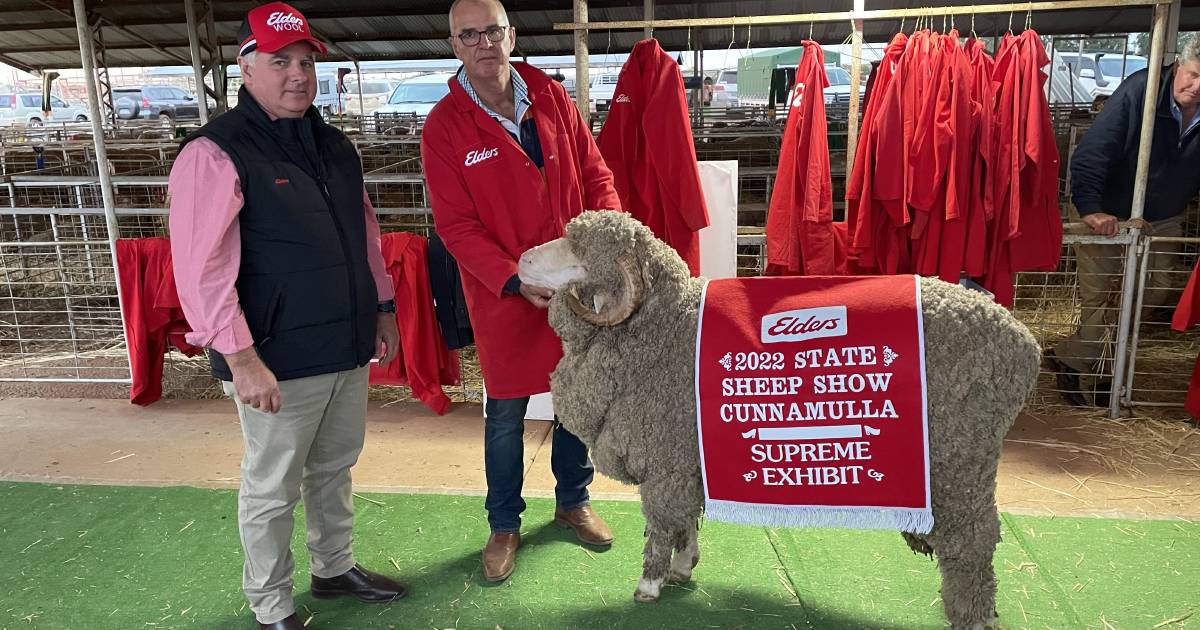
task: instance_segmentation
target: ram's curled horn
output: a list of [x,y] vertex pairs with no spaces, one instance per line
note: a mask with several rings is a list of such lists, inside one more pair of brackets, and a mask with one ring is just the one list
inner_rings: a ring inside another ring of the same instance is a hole
[[599,313],[583,305],[575,294],[569,292],[566,297],[568,305],[573,312],[587,323],[598,326],[612,326],[625,322],[641,304],[645,295],[646,288],[635,257],[629,254],[621,254],[617,260],[622,285],[614,299],[605,304]]

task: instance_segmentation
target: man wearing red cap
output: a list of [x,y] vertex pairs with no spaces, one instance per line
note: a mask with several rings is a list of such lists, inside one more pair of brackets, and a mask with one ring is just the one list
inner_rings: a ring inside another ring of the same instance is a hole
[[170,175],[172,252],[180,300],[192,329],[187,340],[208,349],[213,371],[238,406],[245,446],[239,502],[239,525],[245,557],[243,587],[261,629],[302,629],[292,598],[293,561],[290,549],[295,505],[304,498],[314,597],[353,596],[365,602],[389,602],[406,595],[405,586],[357,566],[351,550],[353,515],[351,469],[361,451],[365,434],[368,364],[374,356],[384,366],[398,353],[394,292],[381,255],[379,226],[364,187],[361,164],[354,147],[341,132],[324,123],[312,104],[316,94],[315,54],[327,52],[298,10],[277,1],[250,10],[242,28],[238,61],[244,81],[236,106],[186,139]]
[[[620,209],[612,173],[604,163],[591,134],[564,88],[536,67],[509,61],[517,37],[501,4],[495,0],[456,0],[450,10],[450,42],[463,67],[449,82],[451,92],[429,114],[422,136],[422,154],[436,230],[459,264],[487,393],[485,431],[486,507],[491,534],[482,553],[483,573],[488,581],[503,581],[513,572],[520,539],[523,473],[523,424],[530,396],[549,391],[549,375],[562,356],[561,342],[549,326],[546,309],[553,291],[521,283],[517,274],[518,258],[529,248],[563,236],[566,223],[586,209]],[[573,529],[581,542],[604,547],[612,543],[612,531],[590,506],[588,488],[594,474],[586,446],[557,422],[553,431],[551,466],[556,479],[556,524]]]

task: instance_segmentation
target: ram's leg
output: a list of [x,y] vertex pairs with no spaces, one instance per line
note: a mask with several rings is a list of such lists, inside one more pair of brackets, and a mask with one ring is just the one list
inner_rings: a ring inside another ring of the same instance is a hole
[[699,561],[698,537],[698,528],[690,527],[682,531],[676,533],[675,538],[674,554],[671,563],[669,582],[682,583],[691,579],[692,571]]
[[635,594],[635,600],[642,602],[652,602],[657,601],[661,593],[661,588],[667,577],[671,566],[671,555],[673,547],[670,532],[660,524],[647,522],[647,539],[644,550],[643,573]]
[[647,522],[647,538],[644,554],[643,574],[635,596],[638,601],[656,601],[660,595],[662,585],[672,571],[672,551],[679,547],[686,547],[686,537],[689,530],[694,532],[703,499],[698,502],[694,496],[693,487],[698,487],[698,474],[696,478],[675,476],[666,477],[643,483],[640,488],[643,512]]
[[978,517],[961,522],[963,526],[948,532],[940,532],[930,540],[939,563],[942,575],[942,597],[946,616],[955,630],[981,630],[994,627],[996,616],[995,606],[996,580],[993,565],[993,556],[1001,535],[997,511],[993,508],[982,510]]

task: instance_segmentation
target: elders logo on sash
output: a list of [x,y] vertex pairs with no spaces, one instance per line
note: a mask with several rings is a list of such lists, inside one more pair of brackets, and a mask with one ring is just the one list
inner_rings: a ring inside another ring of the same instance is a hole
[[467,154],[464,162],[464,166],[472,166],[497,156],[498,154],[498,147],[482,150],[475,150],[471,151]]
[[267,25],[271,27],[277,32],[286,31],[304,31],[304,21],[293,13],[273,12],[267,20]]
[[761,321],[761,342],[765,344],[772,343],[793,342],[821,338],[843,336],[847,335],[846,306],[831,306],[774,313],[764,316]]

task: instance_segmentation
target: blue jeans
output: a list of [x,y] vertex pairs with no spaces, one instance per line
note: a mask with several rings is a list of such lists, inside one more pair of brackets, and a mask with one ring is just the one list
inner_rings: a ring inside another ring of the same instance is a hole
[[[524,421],[529,397],[510,399],[488,398],[486,403],[485,440],[485,467],[488,490],[485,505],[491,530],[495,533],[519,532],[521,524],[521,515],[526,505],[521,495],[523,480],[523,441]],[[585,445],[556,421],[553,430],[551,468],[556,480],[555,492],[557,504],[566,510],[572,510],[589,504],[588,486],[593,479],[594,470]]]

